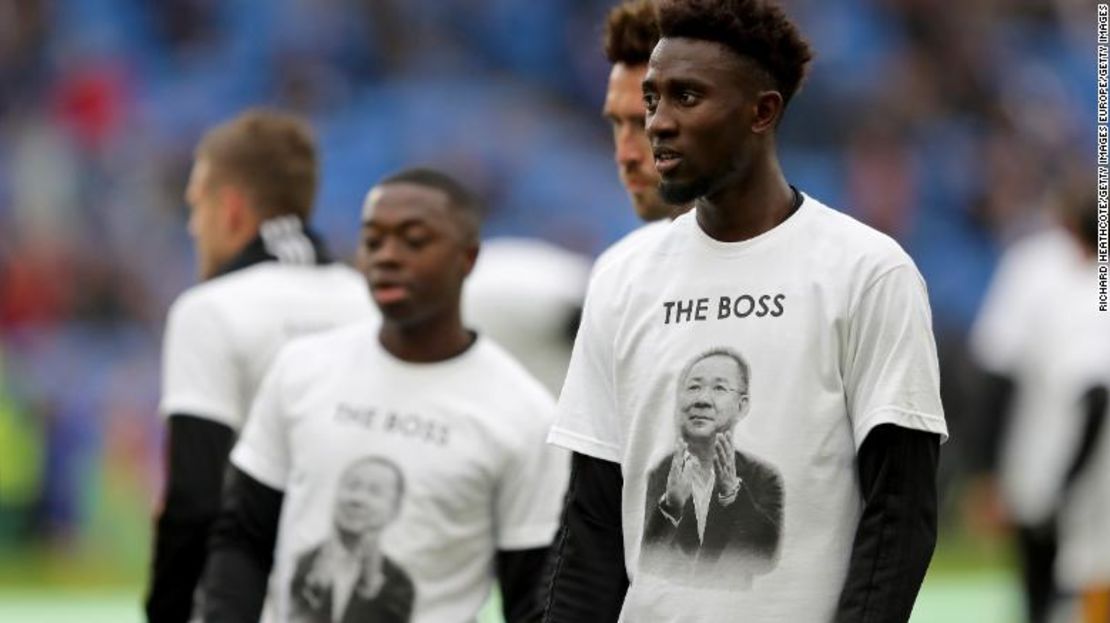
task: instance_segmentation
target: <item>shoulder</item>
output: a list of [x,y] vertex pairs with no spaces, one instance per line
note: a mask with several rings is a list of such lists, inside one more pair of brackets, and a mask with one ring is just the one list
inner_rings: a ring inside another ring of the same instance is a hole
[[664,219],[645,224],[633,230],[607,248],[595,261],[593,270],[595,274],[609,264],[620,260],[628,254],[633,253],[640,245],[648,243],[658,236],[662,236],[668,229],[671,224],[670,220]]
[[749,478],[754,477],[761,480],[781,485],[781,476],[778,470],[774,466],[753,454],[737,451],[735,453],[736,461],[738,466],[743,466],[741,469],[747,473]]
[[328,374],[337,365],[344,365],[345,360],[363,347],[367,341],[376,339],[377,320],[368,320],[343,325],[316,333],[294,338],[281,347],[272,366],[276,369],[302,371],[307,375]]
[[511,355],[501,346],[488,337],[480,336],[472,348],[475,350],[470,372],[482,381],[483,385],[496,384],[498,392],[490,398],[512,407],[526,406],[546,412],[554,410],[554,399],[546,388]]
[[408,573],[392,559],[388,556],[383,556],[383,572],[387,579],[397,588],[404,587],[411,591],[414,585]]
[[835,260],[880,272],[901,266],[914,266],[913,261],[898,242],[889,236],[863,223],[851,216],[830,207],[806,194],[806,206],[810,212],[810,219],[807,225],[811,230],[809,238],[817,243],[819,252],[828,254]]

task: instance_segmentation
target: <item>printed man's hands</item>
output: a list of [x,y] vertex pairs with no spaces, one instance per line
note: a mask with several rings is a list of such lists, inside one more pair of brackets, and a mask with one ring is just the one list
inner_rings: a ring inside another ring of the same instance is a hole
[[736,474],[735,450],[730,437],[726,434],[718,433],[714,441],[714,468],[716,475],[716,491],[718,496],[731,502],[740,486],[740,480]]
[[668,476],[665,503],[672,515],[678,515],[692,493],[692,482],[687,464],[686,443],[680,437],[676,442]]

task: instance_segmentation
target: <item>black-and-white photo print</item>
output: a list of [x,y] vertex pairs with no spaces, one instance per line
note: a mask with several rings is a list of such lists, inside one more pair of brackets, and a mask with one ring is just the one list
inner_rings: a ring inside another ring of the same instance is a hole
[[754,576],[771,571],[777,563],[784,512],[782,477],[775,467],[733,445],[735,427],[751,411],[750,366],[738,352],[729,348],[716,348],[703,353],[688,363],[680,373],[675,402],[675,441],[673,449],[651,471],[648,478],[641,564],[645,571],[706,586],[719,582],[733,587],[749,585]]
[[371,621],[383,623],[407,623],[410,619],[415,598],[415,586],[406,571],[382,552],[382,532],[399,514],[405,490],[404,475],[394,462],[381,457],[365,457],[349,465],[340,476],[333,511],[331,532],[325,540],[299,557],[291,584],[291,623],[354,623],[358,621]]

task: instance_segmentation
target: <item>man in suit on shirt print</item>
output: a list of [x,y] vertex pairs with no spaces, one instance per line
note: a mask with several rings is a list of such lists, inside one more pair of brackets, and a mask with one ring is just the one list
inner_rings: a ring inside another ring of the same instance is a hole
[[729,348],[716,348],[702,354],[689,363],[680,375],[676,401],[676,440],[674,452],[663,459],[650,473],[647,489],[643,543],[643,562],[648,569],[680,577],[692,577],[700,582],[716,577],[732,583],[772,570],[777,562],[783,515],[783,484],[777,469],[750,454],[737,451],[732,442],[733,430],[750,410],[749,386],[750,368],[741,355]]

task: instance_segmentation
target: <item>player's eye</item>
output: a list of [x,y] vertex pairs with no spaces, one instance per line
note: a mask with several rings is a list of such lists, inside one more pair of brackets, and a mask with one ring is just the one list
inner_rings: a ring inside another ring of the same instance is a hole
[[675,97],[678,103],[683,106],[690,106],[694,104],[698,101],[698,94],[688,90],[683,90]]
[[645,92],[643,96],[643,102],[646,108],[650,112],[654,112],[658,103],[658,95],[654,93]]

